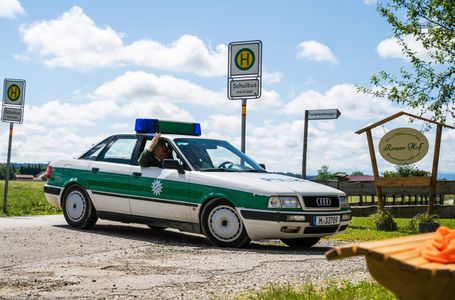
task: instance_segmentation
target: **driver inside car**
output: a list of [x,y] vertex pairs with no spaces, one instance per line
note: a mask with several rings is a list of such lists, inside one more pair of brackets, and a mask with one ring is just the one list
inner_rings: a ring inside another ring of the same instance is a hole
[[153,138],[149,146],[144,148],[144,150],[140,156],[138,160],[139,166],[144,167],[157,167],[162,168],[162,163],[163,159],[172,158],[170,148],[167,144],[165,140],[160,139],[161,133],[156,133]]

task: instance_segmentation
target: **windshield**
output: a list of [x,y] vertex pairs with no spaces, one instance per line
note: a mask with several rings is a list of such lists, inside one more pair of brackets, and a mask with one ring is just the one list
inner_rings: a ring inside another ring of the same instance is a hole
[[267,172],[255,162],[226,141],[203,139],[180,138],[174,140],[175,143],[180,150],[194,168],[199,171],[252,172]]

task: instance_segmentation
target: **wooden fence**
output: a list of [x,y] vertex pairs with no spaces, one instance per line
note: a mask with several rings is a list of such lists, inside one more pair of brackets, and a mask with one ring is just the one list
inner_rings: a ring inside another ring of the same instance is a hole
[[[349,199],[350,205],[372,205],[377,204],[376,190],[374,181],[316,181],[319,183],[333,187],[343,191],[348,195]],[[400,186],[398,187],[382,187],[383,195],[386,205],[424,205],[428,204],[430,190],[429,186],[410,187]],[[444,205],[454,205],[455,193],[455,181],[438,181],[436,185],[436,204]]]

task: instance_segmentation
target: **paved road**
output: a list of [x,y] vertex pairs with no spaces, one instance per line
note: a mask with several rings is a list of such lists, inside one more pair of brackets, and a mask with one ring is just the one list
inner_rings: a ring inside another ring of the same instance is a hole
[[92,298],[209,299],[217,296],[224,298],[261,288],[265,285],[285,283],[298,284],[308,280],[318,283],[330,279],[364,280],[369,278],[363,258],[356,258],[335,262],[327,262],[322,254],[337,242],[323,241],[309,250],[296,251],[282,245],[277,241],[253,243],[247,249],[225,249],[213,247],[202,236],[182,233],[175,230],[156,231],[141,225],[131,225],[100,220],[92,231],[76,230],[67,225],[62,215],[51,216],[0,218],[0,298],[12,299],[23,298]]

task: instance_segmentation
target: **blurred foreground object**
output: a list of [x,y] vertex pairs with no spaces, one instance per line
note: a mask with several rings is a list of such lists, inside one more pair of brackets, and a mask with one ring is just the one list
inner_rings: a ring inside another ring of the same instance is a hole
[[455,294],[455,264],[451,263],[445,264],[431,261],[421,256],[420,251],[429,245],[440,239],[439,233],[429,233],[391,239],[347,245],[334,248],[325,253],[328,260],[350,257],[354,256],[365,255],[368,268],[373,278],[396,294],[401,299],[452,299]]

